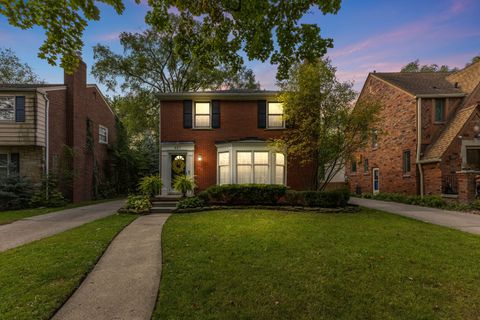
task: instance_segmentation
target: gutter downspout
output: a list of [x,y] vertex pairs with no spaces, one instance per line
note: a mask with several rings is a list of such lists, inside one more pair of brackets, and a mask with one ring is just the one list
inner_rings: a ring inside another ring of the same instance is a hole
[[41,94],[42,94],[45,100],[46,104],[45,108],[46,112],[45,117],[45,128],[46,142],[45,163],[45,173],[47,177],[46,188],[46,199],[50,198],[49,197],[49,185],[48,181],[49,169],[49,100],[46,93],[42,92]]
[[422,135],[421,128],[421,98],[417,96],[417,144],[416,161],[418,168],[419,171],[420,195],[423,199],[424,193],[424,180],[422,164],[420,160],[421,148],[421,141]]
[[[161,129],[162,131],[161,122],[161,101],[159,101],[159,166],[158,164],[159,171],[159,175],[158,173],[160,180],[162,177],[162,140]],[[162,195],[162,190],[160,192]]]

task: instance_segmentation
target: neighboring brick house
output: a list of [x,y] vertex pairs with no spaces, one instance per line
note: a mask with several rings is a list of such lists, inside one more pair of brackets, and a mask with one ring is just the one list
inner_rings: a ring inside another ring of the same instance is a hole
[[[250,183],[283,184],[298,190],[312,188],[314,176],[312,167],[302,166],[289,160],[284,154],[272,151],[268,141],[281,136],[285,129],[282,105],[276,101],[277,91],[214,91],[212,92],[193,92],[162,94],[161,99],[161,171],[164,184],[162,193],[173,193],[172,182],[175,175],[184,174],[194,176],[200,191],[214,184],[237,184]],[[340,175],[335,179],[344,181],[344,176]]]
[[92,199],[94,195],[94,184],[102,180],[105,167],[108,163],[108,145],[116,141],[116,117],[97,86],[86,82],[86,65],[82,61],[77,71],[70,75],[65,73],[64,84],[0,84],[0,177],[15,175],[29,177],[33,182],[38,184],[46,172],[56,172],[63,175],[65,166],[73,176],[73,182],[66,189],[74,202]]
[[456,72],[438,73],[370,73],[360,94],[359,101],[373,98],[382,103],[381,122],[376,130],[372,134],[372,140],[367,147],[357,153],[351,163],[346,165],[346,172],[351,190],[358,193],[385,192],[411,194],[441,195],[466,201],[475,198],[475,176],[480,174],[480,120],[479,112],[480,92],[480,61]]

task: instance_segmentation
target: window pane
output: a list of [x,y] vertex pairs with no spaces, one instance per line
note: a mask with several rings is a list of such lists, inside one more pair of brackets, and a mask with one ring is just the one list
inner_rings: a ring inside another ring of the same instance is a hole
[[284,154],[280,153],[276,153],[276,164],[279,165],[285,165],[285,159]]
[[251,164],[252,159],[251,158],[251,152],[237,152],[237,164]]
[[440,122],[444,120],[444,106],[445,100],[443,99],[436,99],[435,102],[435,121]]
[[480,149],[477,149],[471,148],[466,150],[467,156],[467,160],[468,168],[471,169],[480,169]]
[[13,97],[0,97],[0,120],[11,120],[11,121],[15,120],[15,98]]
[[6,178],[7,176],[7,168],[5,167],[0,167],[0,178]]
[[268,127],[283,127],[283,116],[281,115],[269,115],[268,118]]
[[206,102],[196,102],[195,105],[195,114],[205,114],[209,115],[210,113],[210,103]]
[[241,166],[237,166],[237,183],[240,184],[251,183],[251,170],[252,170],[251,166],[247,165],[239,165]]
[[281,103],[275,102],[273,103],[269,103],[268,106],[268,113],[271,114],[283,114],[283,108]]
[[219,167],[219,184],[229,184],[230,182],[230,166],[223,166]]
[[254,168],[254,183],[263,184],[267,184],[268,182],[268,165],[255,165]]
[[195,118],[195,126],[198,127],[210,127],[210,116],[208,115],[196,115]]
[[275,173],[275,183],[278,184],[284,184],[284,167],[282,166],[276,166]]
[[223,153],[219,153],[219,165],[221,166],[225,165],[229,165],[229,152],[221,152]]
[[6,167],[7,165],[7,154],[0,154],[0,167]]
[[254,152],[254,164],[267,164],[268,166],[268,152]]

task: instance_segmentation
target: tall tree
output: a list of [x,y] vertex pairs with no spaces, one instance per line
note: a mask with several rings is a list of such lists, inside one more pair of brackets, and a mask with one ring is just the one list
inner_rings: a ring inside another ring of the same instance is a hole
[[352,88],[352,84],[341,82],[336,78],[335,69],[328,60],[318,60],[317,62],[298,64],[292,68],[289,78],[281,83],[281,92],[279,99],[283,105],[285,119],[291,128],[279,139],[275,140],[274,144],[276,148],[286,150],[288,156],[298,160],[303,164],[313,165],[317,170],[312,182],[313,187],[318,190],[323,190],[344,165],[353,156],[354,152],[366,144],[373,129],[378,124],[380,104],[367,100],[358,101],[353,109],[353,102],[356,95]]
[[456,68],[451,68],[447,65],[442,65],[440,66],[436,64],[424,65],[420,65],[419,59],[413,61],[402,67],[401,72],[447,72],[459,70]]
[[[185,25],[191,24],[196,20],[203,20],[205,32],[210,32],[213,38],[212,45],[223,52],[224,56],[239,68],[243,62],[237,51],[243,48],[249,59],[269,60],[278,66],[278,78],[286,78],[290,64],[307,59],[312,60],[325,54],[327,48],[332,46],[332,40],[321,38],[320,27],[315,24],[299,24],[300,19],[315,6],[324,14],[336,14],[340,8],[341,0],[305,0],[301,1],[281,0],[229,0],[209,1],[187,0],[147,0],[151,8],[146,17],[146,22],[155,27],[158,32],[170,28],[171,22],[169,12],[173,9],[178,10]],[[62,1],[54,0],[1,0],[0,5],[0,14],[5,15],[11,25],[25,29],[29,29],[35,26],[41,26],[46,31],[46,39],[40,49],[39,56],[54,65],[60,60],[60,65],[72,72],[78,64],[77,52],[83,48],[82,35],[90,20],[100,20],[99,2],[112,6],[119,15],[124,11],[123,0],[66,0]],[[195,48],[195,55],[201,55],[203,48]],[[276,37],[277,47],[273,44]],[[141,0],[134,0],[139,4]]]
[[27,63],[23,63],[17,55],[10,49],[4,49],[0,48],[0,84],[15,83],[15,84],[36,83],[43,83],[43,82]]

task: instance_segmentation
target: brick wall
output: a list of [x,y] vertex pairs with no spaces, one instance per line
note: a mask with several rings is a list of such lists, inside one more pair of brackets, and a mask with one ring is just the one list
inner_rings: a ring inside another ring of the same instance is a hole
[[445,121],[441,123],[437,123],[434,121],[435,113],[435,99],[428,99],[422,98],[421,102],[422,114],[422,151],[431,143],[436,140],[441,133],[444,129],[449,120],[454,116],[463,102],[463,98],[445,98]]
[[44,167],[44,147],[28,146],[0,146],[0,153],[19,153],[20,161],[20,166],[19,171],[20,176],[29,178],[34,184],[39,184],[42,178]]
[[[359,187],[363,193],[372,193],[372,168],[379,168],[379,186],[380,192],[392,192],[410,194],[417,194],[416,150],[417,133],[416,124],[416,98],[370,75],[366,82],[360,99],[371,97],[380,101],[383,106],[381,113],[381,124],[378,137],[378,146],[375,150],[369,141],[365,149],[358,152],[355,156],[357,163],[357,172],[352,174],[350,162],[346,166],[346,171],[352,193]],[[411,163],[410,174],[403,175],[403,154],[404,150],[409,150]],[[368,159],[369,166],[368,171],[364,172],[363,160]]]
[[[161,129],[162,141],[167,142],[186,142],[191,141],[195,142],[195,154],[202,154],[203,161],[195,161],[195,165],[194,169],[199,189],[204,189],[211,185],[216,184],[216,173],[217,167],[216,160],[216,148],[215,143],[222,141],[240,140],[250,138],[272,139],[281,136],[283,130],[275,130],[261,129],[257,127],[257,101],[230,101],[220,100],[221,120],[221,127],[217,129],[187,129],[183,128],[183,101],[163,101],[161,106],[162,118]],[[288,165],[287,172],[287,184],[294,189],[306,189],[311,188],[313,180],[313,172],[312,168],[307,166],[303,167],[297,163],[289,162],[287,158]]]

